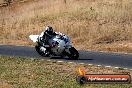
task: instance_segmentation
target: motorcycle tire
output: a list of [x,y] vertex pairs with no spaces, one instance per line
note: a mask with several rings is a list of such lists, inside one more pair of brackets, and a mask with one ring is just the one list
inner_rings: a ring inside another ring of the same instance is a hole
[[79,54],[77,50],[73,47],[72,47],[69,49],[70,53],[68,56],[70,58],[76,60],[79,58]]

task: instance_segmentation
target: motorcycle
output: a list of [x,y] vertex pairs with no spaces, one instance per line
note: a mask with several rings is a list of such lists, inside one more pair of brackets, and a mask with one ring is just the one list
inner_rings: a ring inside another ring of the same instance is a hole
[[67,56],[71,59],[77,59],[79,58],[79,54],[77,50],[73,47],[70,41],[70,38],[68,36],[61,33],[57,34],[59,35],[54,36],[50,39],[49,39],[48,43],[49,41],[49,45],[45,45],[42,40],[42,36],[41,38],[40,35],[30,35],[29,38],[35,43],[37,43],[35,47],[35,48],[39,55],[46,57],[49,57],[50,55],[53,56],[58,56],[65,57]]

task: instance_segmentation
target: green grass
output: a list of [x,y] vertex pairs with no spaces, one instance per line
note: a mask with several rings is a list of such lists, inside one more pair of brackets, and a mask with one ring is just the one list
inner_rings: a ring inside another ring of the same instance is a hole
[[[10,57],[0,56],[0,87],[7,88],[11,88],[9,87],[16,88],[131,88],[132,86],[132,84],[90,84],[82,85],[82,86],[78,84],[77,83],[75,79],[78,74],[77,69],[80,65],[76,63],[71,64],[66,62],[62,63],[59,63],[55,61],[49,61],[42,59],[29,58],[15,57]],[[91,72],[95,72],[104,73],[102,72],[108,73],[108,71],[111,73],[120,73],[126,71],[126,70],[113,69],[111,68],[107,69],[103,67],[89,66],[85,64],[84,66],[87,67],[88,71],[88,73]]]

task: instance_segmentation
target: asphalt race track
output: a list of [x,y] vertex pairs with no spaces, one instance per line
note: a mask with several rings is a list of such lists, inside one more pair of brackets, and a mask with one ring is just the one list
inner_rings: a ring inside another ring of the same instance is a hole
[[0,55],[14,56],[18,56],[29,57],[33,58],[48,59],[60,60],[69,61],[80,63],[86,63],[91,64],[102,65],[109,66],[120,67],[127,68],[131,69],[132,67],[132,54],[125,54],[109,53],[100,52],[90,51],[85,51],[79,50],[80,55],[79,60],[72,60],[65,58],[54,57],[50,58],[44,57],[39,56],[35,50],[35,48],[33,47],[22,46],[6,45],[0,45]]

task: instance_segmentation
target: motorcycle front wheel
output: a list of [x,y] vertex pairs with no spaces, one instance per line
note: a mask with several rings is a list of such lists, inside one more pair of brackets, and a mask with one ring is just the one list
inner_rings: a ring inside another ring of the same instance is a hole
[[73,47],[72,46],[69,50],[70,54],[67,56],[70,58],[76,60],[79,58],[79,54],[77,50]]

